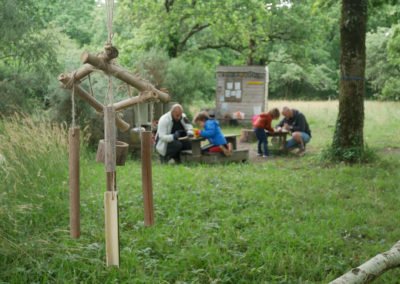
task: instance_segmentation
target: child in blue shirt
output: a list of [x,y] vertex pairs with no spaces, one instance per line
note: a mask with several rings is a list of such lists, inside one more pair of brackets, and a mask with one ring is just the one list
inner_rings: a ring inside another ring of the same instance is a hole
[[202,153],[207,152],[221,152],[227,155],[232,155],[232,146],[227,144],[227,142],[220,128],[218,121],[214,119],[211,119],[207,112],[203,111],[197,114],[194,119],[194,123],[199,125],[201,128],[205,128],[201,132],[199,129],[195,135],[204,137],[209,140],[210,144],[202,148]]

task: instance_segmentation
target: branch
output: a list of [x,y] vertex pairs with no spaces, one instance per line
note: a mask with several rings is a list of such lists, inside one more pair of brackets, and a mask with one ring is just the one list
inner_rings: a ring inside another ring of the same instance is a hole
[[210,24],[208,23],[206,24],[201,26],[198,24],[192,27],[191,31],[187,34],[185,38],[179,43],[178,48],[178,52],[182,50],[186,43],[189,38],[193,36],[193,35],[210,26]]
[[395,268],[400,267],[400,241],[398,241],[389,251],[379,254],[360,266],[351,270],[345,274],[333,281],[328,284],[339,284],[366,283],[370,283],[381,275],[388,270]]
[[223,43],[221,44],[209,44],[202,46],[198,48],[200,50],[211,49],[228,48],[238,52],[238,53],[242,53],[244,49],[245,48],[236,47],[231,45],[227,43]]
[[170,11],[172,5],[173,7],[174,1],[174,0],[165,0],[164,4],[167,12],[168,14]]
[[11,57],[14,57],[18,55],[16,54],[9,54],[11,55],[6,55],[2,57],[0,57],[0,60]]

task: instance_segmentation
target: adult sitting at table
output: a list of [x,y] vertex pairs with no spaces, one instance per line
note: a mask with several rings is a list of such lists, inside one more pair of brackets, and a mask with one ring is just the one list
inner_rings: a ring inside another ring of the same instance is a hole
[[299,147],[298,155],[305,155],[305,145],[310,141],[311,137],[311,131],[305,117],[302,113],[295,109],[290,109],[288,106],[283,107],[281,112],[284,117],[278,124],[276,127],[276,131],[280,132],[284,129],[290,132],[293,137],[287,141],[283,149],[292,150]]
[[177,163],[181,163],[180,156],[180,152],[184,150],[191,150],[191,141],[187,139],[188,140],[181,140],[178,138],[189,137],[193,137],[193,127],[188,119],[184,113],[181,105],[177,104],[172,106],[170,111],[161,116],[158,123],[158,127],[156,135],[156,149],[160,155],[160,159],[161,163],[166,163],[172,158]]

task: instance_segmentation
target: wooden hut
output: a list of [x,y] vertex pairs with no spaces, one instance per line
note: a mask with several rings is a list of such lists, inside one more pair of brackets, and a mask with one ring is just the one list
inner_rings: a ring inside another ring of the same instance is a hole
[[261,113],[267,110],[269,73],[268,67],[264,66],[217,66],[216,71],[216,108],[215,115],[218,120],[227,122],[233,120],[243,124],[250,123],[253,116]]

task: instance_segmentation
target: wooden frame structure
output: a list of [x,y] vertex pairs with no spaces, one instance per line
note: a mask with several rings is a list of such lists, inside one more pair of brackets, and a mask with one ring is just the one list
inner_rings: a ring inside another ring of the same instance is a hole
[[[118,56],[118,50],[109,44],[99,55],[93,55],[84,51],[80,59],[84,65],[79,69],[69,74],[60,74],[58,78],[63,88],[73,90],[73,94],[77,94],[100,114],[104,114],[104,154],[99,155],[104,158],[106,177],[106,191],[104,195],[106,241],[106,257],[108,266],[113,265],[119,266],[119,252],[118,211],[116,179],[116,126],[124,133],[132,127],[122,119],[118,112],[140,103],[159,102],[168,103],[170,99],[169,94],[156,89],[152,84],[111,61]],[[139,95],[114,103],[105,106],[80,86],[81,80],[95,70],[100,70],[110,76],[116,77],[139,91]],[[79,171],[79,128],[71,128],[70,135],[70,237],[75,238],[80,238]],[[142,170],[145,226],[154,226],[153,198],[152,191],[151,160],[151,132],[141,132],[142,138]]]

